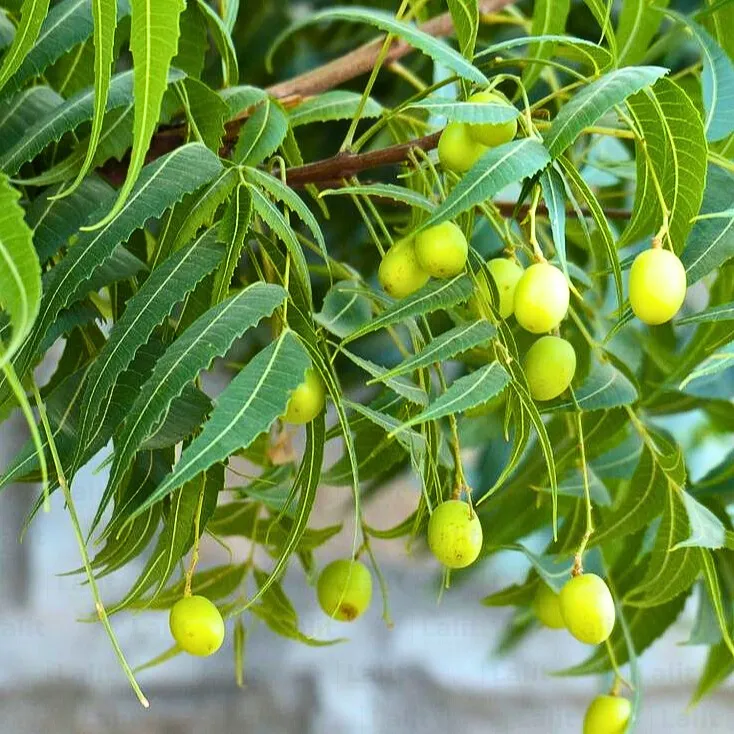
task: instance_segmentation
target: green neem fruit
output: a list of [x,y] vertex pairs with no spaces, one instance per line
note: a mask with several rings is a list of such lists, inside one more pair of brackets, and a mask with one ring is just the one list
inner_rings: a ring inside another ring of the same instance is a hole
[[467,567],[476,560],[481,550],[483,537],[481,524],[474,510],[468,503],[458,500],[449,500],[437,506],[431,515],[428,526],[428,544],[435,557],[446,567],[454,569]]
[[468,243],[461,229],[452,222],[447,221],[429,228],[417,234],[415,240],[415,251],[420,267],[432,276],[439,278],[449,278],[457,275],[464,270],[468,254]]
[[526,269],[516,285],[514,300],[515,317],[521,326],[532,333],[545,333],[558,326],[567,313],[570,298],[569,287],[565,277],[561,270],[547,263],[535,263]]
[[685,269],[680,260],[674,253],[658,248],[653,248],[640,253],[635,259],[631,267],[629,283],[629,297],[631,306],[636,316],[643,322],[650,325],[662,324],[673,318],[683,304],[687,286]]
[[467,124],[460,122],[450,122],[440,136],[438,147],[438,157],[443,168],[458,173],[463,173],[469,170],[488,148],[476,142],[469,134]]
[[428,281],[431,276],[420,267],[415,251],[413,240],[402,240],[395,243],[384,256],[378,271],[378,278],[384,290],[394,298],[403,298],[422,288]]
[[487,263],[487,267],[496,285],[499,295],[499,311],[502,318],[508,318],[514,312],[514,299],[516,287],[525,270],[516,261],[505,258],[496,258],[491,260]]
[[285,422],[299,425],[309,423],[323,410],[325,403],[325,389],[322,381],[315,369],[309,368],[305,375],[305,379],[292,393],[284,417]]
[[540,586],[533,601],[532,607],[535,614],[539,621],[545,626],[552,629],[565,629],[565,623],[561,612],[559,595],[554,592],[547,584],[541,581]]
[[[476,142],[489,147],[495,147],[513,140],[517,132],[517,123],[516,118],[505,122],[472,124],[468,125],[470,137]],[[506,106],[511,106],[504,98],[497,94],[486,91],[481,91],[469,96],[468,103],[488,103]]]
[[317,594],[320,606],[327,615],[340,621],[350,622],[355,620],[363,614],[369,606],[372,595],[372,580],[369,570],[360,562],[347,559],[340,559],[332,562],[325,567],[319,577],[317,584]]
[[194,595],[180,599],[170,610],[169,623],[171,633],[178,646],[184,651],[192,655],[204,657],[212,654],[220,648],[223,642],[225,634],[225,627],[223,619],[217,607],[208,599],[202,596]]
[[542,401],[550,400],[559,396],[569,387],[574,376],[576,368],[576,355],[573,347],[567,340],[554,336],[544,336],[539,339],[531,346],[526,355],[523,364],[531,395],[535,400]]
[[565,584],[560,594],[560,602],[561,610],[566,627],[576,639],[587,644],[597,645],[608,639],[614,627],[616,614],[613,599],[607,585],[599,576],[592,574],[582,574],[571,579]]
[[632,708],[631,703],[628,699],[622,697],[609,695],[601,695],[594,699],[587,710],[584,721],[583,734],[624,734],[630,717]]

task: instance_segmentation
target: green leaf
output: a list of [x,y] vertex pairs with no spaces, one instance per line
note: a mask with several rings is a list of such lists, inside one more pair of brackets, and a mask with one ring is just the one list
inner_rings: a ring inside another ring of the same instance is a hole
[[219,239],[227,244],[225,257],[216,275],[212,289],[211,304],[215,305],[225,300],[229,292],[230,287],[252,219],[252,203],[250,195],[246,186],[240,184],[235,193],[231,198],[219,227]]
[[[149,218],[158,216],[183,196],[214,177],[222,167],[216,156],[200,144],[190,144],[179,148],[146,167],[131,196],[117,216],[100,230],[83,233],[73,248],[48,274],[44,281],[44,292],[39,315],[28,343],[22,351],[24,358],[20,372],[24,372],[37,347],[60,311],[85,294],[86,281],[99,266],[111,255],[118,244],[126,239],[137,229],[143,226]],[[102,203],[100,211],[109,206],[109,200]]]
[[676,320],[674,324],[678,325],[724,321],[729,321],[734,320],[734,301],[727,303],[713,306],[685,317]]
[[424,288],[392,305],[365,325],[357,329],[343,339],[342,345],[380,329],[405,321],[416,316],[424,315],[440,309],[447,308],[468,300],[474,290],[471,280],[463,274],[448,280],[438,280],[430,281]]
[[[0,167],[10,175],[15,174],[25,162],[32,160],[51,143],[59,140],[65,133],[75,129],[78,125],[92,118],[94,107],[94,90],[88,89],[81,92],[62,104],[52,109],[49,114],[37,121],[26,130],[24,136],[0,157]],[[124,72],[112,78],[106,107],[107,111],[128,104],[132,89],[132,72]],[[171,75],[172,81],[180,77],[180,73],[174,70]]]
[[242,128],[233,155],[234,162],[252,166],[259,164],[274,153],[282,143],[288,130],[288,118],[280,104],[270,97],[266,97],[257,107]]
[[701,48],[703,64],[703,70],[701,79],[705,112],[704,125],[708,141],[720,141],[734,131],[734,119],[730,113],[734,102],[734,62],[704,28],[690,18],[668,9],[666,14],[678,21],[685,24],[692,33]]
[[369,322],[372,317],[372,305],[357,281],[339,281],[330,288],[324,299],[321,312],[313,314],[314,320],[326,329],[340,338],[344,338]]
[[[435,338],[416,354],[407,358],[397,366],[385,372],[379,377],[379,381],[383,381],[438,363],[446,361],[470,349],[485,344],[495,337],[497,332],[496,328],[486,321],[482,320],[459,325]],[[375,383],[376,379],[367,384]]]
[[[685,267],[689,286],[720,266],[734,255],[734,217],[722,218],[699,218],[693,226],[682,254],[681,259]],[[715,166],[709,166],[707,182],[700,214],[704,215],[727,210],[734,205],[734,175]]]
[[144,164],[151,138],[158,122],[164,93],[168,84],[171,61],[177,52],[179,32],[179,18],[186,3],[181,0],[131,0],[131,20],[130,49],[133,59],[134,88],[133,93],[135,103],[134,114],[133,142],[127,174],[116,201],[109,213],[94,226],[99,229],[112,221],[122,209],[136,182]]
[[3,141],[3,147],[9,149],[15,145],[25,134],[28,129],[41,118],[45,117],[50,111],[64,102],[63,98],[52,89],[48,87],[39,85],[20,92],[11,98],[0,102],[0,137]]
[[495,361],[455,381],[422,412],[402,424],[399,430],[467,410],[482,404],[501,392],[506,387],[510,380],[510,376],[499,363]]
[[130,412],[131,417],[118,432],[115,455],[102,505],[106,503],[116,490],[139,447],[151,432],[176,396],[203,370],[208,369],[213,360],[224,355],[238,337],[265,317],[270,316],[286,297],[285,291],[278,285],[255,283],[206,312],[181,334],[158,361],[151,376],[141,387]]
[[479,10],[477,0],[448,0],[448,5],[461,52],[468,60],[472,60],[476,43],[479,25]]
[[668,71],[664,68],[652,66],[640,66],[620,69],[608,73],[586,86],[564,105],[544,135],[544,141],[551,156],[555,158],[571,145],[585,127],[592,125],[603,115],[631,95],[652,84]]
[[302,382],[310,362],[306,353],[292,332],[284,331],[278,339],[254,357],[217,398],[212,416],[197,437],[183,452],[180,460],[171,474],[134,512],[134,517],[204,471],[213,464],[226,458],[235,451],[246,448],[279,417],[285,412],[290,393]]
[[725,545],[726,529],[719,518],[710,510],[699,502],[689,493],[684,490],[679,493],[687,515],[690,528],[690,536],[677,542],[675,549],[682,548],[695,547],[715,549],[721,548]]
[[155,327],[169,315],[174,306],[178,303],[209,273],[220,263],[224,249],[216,243],[215,232],[207,231],[185,248],[176,252],[152,272],[134,296],[128,301],[124,312],[114,325],[106,343],[87,373],[79,433],[79,456],[89,441],[99,413],[99,409],[105,398],[112,389],[120,373],[128,367],[138,348],[147,342]]
[[487,79],[480,71],[444,42],[418,29],[414,24],[396,20],[393,14],[382,11],[357,7],[335,7],[328,9],[309,13],[294,23],[277,37],[273,43],[265,61],[270,66],[272,57],[285,40],[298,30],[313,24],[338,20],[366,23],[406,41],[411,46],[422,51],[437,63],[465,79],[480,84],[487,84]]
[[198,7],[202,12],[216,46],[222,59],[223,77],[224,86],[237,85],[239,75],[237,54],[230,33],[223,23],[221,18],[205,0],[198,0]]
[[5,53],[0,68],[0,92],[6,86],[8,82],[20,67],[23,61],[38,37],[43,22],[47,15],[49,4],[49,0],[24,0],[21,10],[21,19],[10,47]]
[[724,641],[710,647],[704,668],[689,706],[695,706],[716,689],[734,672],[734,657]]
[[525,137],[488,150],[463,177],[442,204],[438,206],[431,216],[418,227],[418,232],[447,220],[455,219],[458,215],[473,208],[496,194],[506,186],[536,173],[550,162],[547,150],[538,140]]
[[177,53],[170,65],[185,72],[188,78],[197,80],[201,77],[206,61],[206,57],[210,46],[206,23],[198,4],[194,2],[187,2],[186,7],[180,18],[180,34]]
[[619,15],[616,33],[616,39],[618,50],[618,62],[620,66],[628,66],[639,64],[644,58],[647,51],[661,24],[663,17],[658,9],[667,7],[669,0],[661,0],[653,5],[644,0],[623,0]]
[[[348,119],[352,119],[359,110],[362,94],[345,90],[332,90],[305,100],[299,104],[289,112],[289,121],[292,128],[312,123]],[[374,118],[382,116],[383,106],[369,96],[361,113],[360,119]]]
[[728,621],[729,614],[725,607],[721,592],[721,588],[717,571],[712,552],[707,549],[701,548],[697,551],[700,553],[704,579],[708,595],[710,599],[717,619],[724,643],[730,652],[734,657],[734,643],[729,632]]
[[24,219],[24,212],[19,203],[20,193],[11,186],[6,176],[0,173],[0,304],[9,318],[12,329],[12,337],[5,343],[0,342],[0,367],[4,367],[11,359],[30,331],[39,309],[41,294],[41,274],[39,262],[32,241],[32,233]]
[[[543,36],[563,33],[570,9],[570,0],[537,0],[534,4],[532,22],[530,32],[531,36]],[[555,43],[546,41],[540,41],[531,45],[528,51],[527,57],[540,60],[552,59],[555,49]],[[522,82],[525,89],[530,90],[541,75],[543,64],[536,63],[526,67],[522,75]]]
[[183,85],[192,126],[195,125],[196,131],[203,141],[213,152],[218,153],[225,133],[224,123],[228,113],[228,105],[216,92],[203,83],[195,79],[188,78],[176,84]]
[[635,403],[639,397],[636,388],[623,373],[608,362],[601,362],[595,361],[589,374],[581,386],[574,389],[576,401],[570,400],[554,401],[543,407],[542,411],[574,410],[576,405],[584,411],[604,410],[624,405],[629,405]]
[[351,361],[364,370],[374,378],[371,382],[378,380],[384,381],[386,386],[398,394],[415,404],[423,406],[428,405],[428,397],[424,389],[420,387],[410,380],[405,378],[393,378],[383,379],[387,372],[386,368],[358,356],[345,349],[341,350]]
[[662,224],[663,216],[658,195],[652,177],[657,177],[669,214],[669,236],[676,254],[682,251],[696,215],[701,207],[706,179],[707,144],[700,114],[686,93],[670,79],[662,78],[651,88],[635,95],[627,101],[629,111],[644,139],[649,158],[649,162],[641,143],[636,141],[637,182],[632,216],[618,243],[618,247],[637,242],[647,235],[657,232]]
[[405,110],[417,109],[425,111],[432,115],[444,116],[451,120],[470,123],[500,123],[510,121],[520,116],[520,110],[511,105],[499,103],[475,103],[466,101],[452,101],[439,97],[427,97],[427,98],[414,102],[406,106]]
[[554,247],[562,270],[570,281],[566,251],[566,200],[564,179],[555,161],[551,167],[547,168],[540,176],[540,182],[552,230]]
[[391,184],[381,184],[377,183],[342,187],[338,189],[325,189],[320,192],[320,196],[347,195],[355,194],[359,195],[380,197],[406,204],[411,207],[417,207],[427,211],[433,209],[434,204],[423,195],[408,188]]

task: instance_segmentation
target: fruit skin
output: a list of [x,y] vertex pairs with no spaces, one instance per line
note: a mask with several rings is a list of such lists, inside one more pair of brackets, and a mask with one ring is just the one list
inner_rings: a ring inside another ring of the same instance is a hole
[[448,500],[437,506],[430,517],[428,525],[428,544],[435,557],[446,567],[456,569],[467,567],[475,561],[481,551],[483,536],[481,524],[476,514],[468,503],[458,500]]
[[632,709],[631,702],[627,699],[619,696],[601,695],[594,699],[587,710],[584,721],[583,734],[624,734]]
[[417,234],[415,240],[415,253],[420,267],[431,276],[438,278],[450,278],[462,272],[465,268],[468,254],[468,243],[461,229],[454,222],[447,221],[429,228]]
[[678,257],[670,251],[657,248],[653,248],[640,253],[635,259],[631,267],[629,283],[629,297],[631,306],[636,316],[644,323],[650,325],[659,325],[672,319],[681,307],[685,298],[687,284],[685,268]]
[[555,336],[544,336],[537,340],[529,349],[524,359],[523,365],[531,395],[536,401],[546,401],[558,397],[568,388],[574,377],[577,362],[574,348],[567,340]]
[[[491,260],[486,264],[497,287],[499,295],[499,308],[500,316],[505,319],[512,315],[514,311],[514,296],[517,285],[525,270],[516,261],[505,258],[496,258]],[[489,290],[483,282],[482,284],[486,289],[488,297]]]
[[421,268],[416,256],[413,240],[401,240],[392,245],[384,257],[379,267],[378,278],[384,290],[394,298],[403,298],[415,292],[421,288],[428,282],[430,275]]
[[[517,120],[513,119],[507,122],[470,124],[468,125],[470,137],[477,143],[490,147],[495,147],[511,141],[517,133]],[[504,98],[497,94],[487,91],[481,91],[469,96],[468,103],[489,103],[506,106],[511,106]]]
[[284,420],[289,423],[299,425],[309,423],[323,410],[325,403],[325,388],[318,374],[315,369],[309,368],[306,372],[304,381],[293,391],[284,415]]
[[565,629],[565,624],[561,612],[559,595],[554,592],[547,584],[541,581],[540,586],[533,601],[532,606],[534,612],[539,621],[546,627],[553,629]]
[[486,151],[486,147],[473,140],[469,133],[468,126],[464,123],[455,121],[448,124],[440,136],[438,147],[438,157],[443,168],[458,173],[463,173],[469,170]]
[[205,657],[213,654],[221,647],[225,634],[225,627],[223,619],[217,607],[206,597],[195,595],[180,599],[170,610],[169,619],[169,625],[172,636],[179,647],[184,651],[195,656]]
[[526,269],[516,286],[514,300],[515,317],[520,325],[529,332],[538,334],[547,332],[558,326],[567,313],[570,298],[569,287],[565,277],[561,270],[545,262],[533,264]]
[[605,581],[595,574],[582,574],[571,579],[565,584],[560,594],[560,603],[562,615],[567,628],[576,639],[587,644],[597,645],[609,638],[614,627],[616,614],[613,599]]
[[337,620],[347,622],[354,621],[363,614],[370,604],[372,593],[372,579],[369,570],[361,562],[348,559],[340,559],[330,563],[322,570],[317,583],[317,594],[320,606],[327,615]]

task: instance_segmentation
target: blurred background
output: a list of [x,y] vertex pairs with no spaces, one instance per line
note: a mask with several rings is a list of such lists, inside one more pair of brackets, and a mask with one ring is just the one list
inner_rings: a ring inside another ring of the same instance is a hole
[[[509,619],[508,611],[482,607],[481,597],[519,579],[527,570],[519,553],[504,553],[481,565],[471,577],[455,582],[438,603],[440,579],[435,563],[418,544],[409,555],[403,541],[374,543],[389,585],[393,629],[382,620],[379,594],[364,618],[352,625],[329,621],[317,607],[314,591],[296,565],[284,585],[299,613],[301,631],[318,639],[349,638],[333,647],[312,647],[278,637],[262,624],[250,627],[246,648],[245,688],[235,686],[231,634],[220,653],[204,660],[181,656],[138,675],[152,706],[144,711],[127,685],[101,625],[81,622],[93,612],[91,596],[79,577],[59,575],[79,567],[79,556],[69,521],[57,496],[51,515],[39,515],[20,545],[17,538],[36,491],[27,484],[0,493],[0,734],[123,734],[192,734],[209,730],[222,734],[395,734],[539,732],[558,734],[581,732],[583,714],[592,695],[609,687],[608,679],[552,677],[551,672],[584,660],[588,650],[565,633],[535,629],[504,657],[496,654]],[[685,711],[703,662],[705,648],[680,645],[689,638],[695,610],[690,604],[675,626],[642,657],[643,711],[638,733],[730,734],[734,717],[732,685],[725,685],[692,712]],[[166,612],[144,612],[114,616],[113,623],[131,665],[141,665],[170,647]],[[350,552],[352,535],[349,518],[352,507],[348,489],[323,487],[311,524],[314,528],[345,520],[343,532],[316,554],[320,564]],[[374,527],[389,527],[405,517],[415,506],[417,488],[408,476],[401,476],[366,504],[366,518]],[[74,482],[79,512],[89,522],[105,480],[93,461]],[[141,561],[102,582],[102,595],[108,604],[123,596],[143,565]],[[0,428],[0,464],[5,464],[24,437],[23,423],[13,420]],[[203,546],[202,567],[227,561],[223,549],[211,542]],[[701,465],[719,456],[723,446],[703,443],[695,456]],[[678,428],[690,436],[694,420],[690,417]],[[234,551],[245,555],[248,547],[234,545]]]

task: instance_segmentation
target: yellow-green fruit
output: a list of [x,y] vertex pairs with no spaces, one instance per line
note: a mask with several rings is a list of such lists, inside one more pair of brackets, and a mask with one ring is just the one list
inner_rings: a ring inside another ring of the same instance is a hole
[[448,221],[429,228],[417,234],[415,240],[415,251],[418,262],[421,268],[432,276],[439,278],[449,278],[457,275],[464,270],[468,254],[468,243],[461,229],[452,222]]
[[686,291],[686,271],[679,258],[672,252],[658,248],[653,248],[640,253],[635,259],[631,267],[629,285],[629,297],[631,306],[636,316],[643,322],[650,325],[662,324],[672,319],[682,306]]
[[540,622],[545,626],[552,629],[565,629],[565,624],[561,612],[559,595],[554,592],[547,584],[541,582],[540,587],[533,601],[533,611]]
[[514,312],[514,299],[516,287],[524,272],[523,268],[515,261],[505,258],[496,258],[489,261],[487,265],[496,285],[499,295],[499,310],[501,318],[507,318]]
[[597,645],[609,639],[615,623],[615,609],[613,599],[605,582],[596,574],[582,574],[571,579],[565,584],[560,594],[560,603],[562,615],[567,628],[576,639],[587,644]]
[[325,388],[316,370],[309,368],[305,375],[305,379],[292,393],[284,417],[285,422],[299,425],[309,423],[323,410],[325,403]]
[[620,696],[602,695],[594,699],[586,712],[583,729],[583,734],[624,734],[630,717],[632,708],[629,700]]
[[531,395],[535,400],[542,401],[550,400],[562,394],[570,385],[576,371],[576,355],[573,347],[567,340],[554,336],[544,336],[537,340],[529,349],[525,357],[523,365]]
[[180,599],[170,610],[169,623],[171,633],[179,648],[192,655],[204,657],[212,654],[220,648],[223,642],[225,634],[225,628],[223,619],[217,607],[208,599],[202,596],[196,595]]
[[403,298],[422,288],[428,281],[431,276],[420,267],[416,255],[413,240],[402,240],[395,243],[386,254],[379,267],[378,278],[384,290],[394,298]]
[[558,326],[567,313],[570,295],[567,281],[561,270],[547,263],[535,263],[526,269],[516,285],[514,300],[515,317],[520,325],[526,330],[536,334],[548,332]]
[[317,594],[320,605],[324,612],[329,616],[340,621],[350,622],[355,620],[365,612],[371,602],[372,592],[372,580],[369,570],[360,562],[347,559],[340,559],[332,562],[325,567],[319,577],[317,584]]
[[469,134],[467,124],[460,122],[450,122],[440,136],[438,147],[438,157],[443,168],[458,173],[464,173],[471,168],[488,148],[476,142]]
[[[517,123],[516,118],[505,122],[492,123],[468,124],[469,134],[474,141],[489,147],[494,147],[508,142],[515,138],[517,130]],[[467,101],[473,103],[488,103],[497,105],[510,106],[508,102],[499,95],[486,91],[474,93]]]
[[428,544],[435,557],[446,567],[454,569],[467,567],[476,560],[481,550],[483,536],[481,524],[475,512],[468,503],[458,500],[449,500],[437,506],[431,515],[428,526]]

